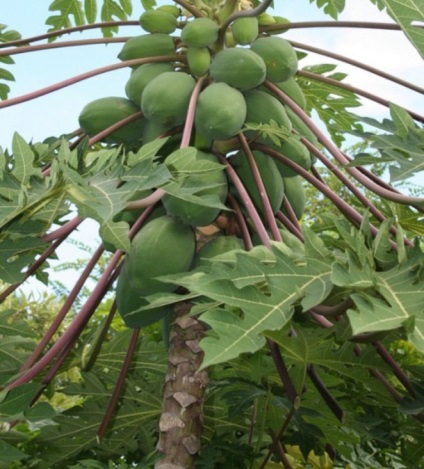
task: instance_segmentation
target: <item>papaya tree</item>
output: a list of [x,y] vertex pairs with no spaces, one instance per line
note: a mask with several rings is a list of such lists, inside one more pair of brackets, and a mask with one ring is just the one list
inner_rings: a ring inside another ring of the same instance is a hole
[[[129,70],[120,95],[93,99],[82,108],[74,128],[39,142],[28,142],[16,132],[10,149],[0,148],[1,175],[0,290],[1,466],[15,468],[229,468],[320,467],[349,468],[424,467],[424,396],[423,373],[424,331],[423,223],[424,199],[419,191],[408,191],[406,181],[422,172],[424,159],[424,115],[396,104],[396,97],[378,96],[345,82],[346,74],[329,64],[301,65],[308,52],[336,59],[422,94],[422,87],[340,55],[289,39],[294,28],[349,26],[337,20],[346,2],[316,1],[331,18],[327,23],[293,22],[283,16],[285,2],[230,0],[177,0],[171,4],[142,0],[142,13],[129,1],[52,1],[47,34],[22,39],[17,31],[1,28],[1,110],[116,69]],[[89,44],[91,40],[65,41],[62,36],[91,29],[99,30],[99,43],[122,42],[117,62],[25,95],[8,98],[14,54]],[[18,312],[11,299],[32,276],[52,287],[48,269],[60,245],[88,218],[98,223],[101,245],[95,246],[78,279],[40,334],[31,332],[32,308]],[[422,35],[423,8],[415,1],[371,0],[379,9],[386,9],[395,23],[356,22],[351,39],[363,28],[393,29],[407,37],[420,55],[424,55]],[[388,117],[381,121],[352,112],[361,106],[361,96],[388,108]],[[139,26],[139,33],[130,37],[120,36],[127,26]],[[359,143],[346,149],[342,145],[352,135]]]

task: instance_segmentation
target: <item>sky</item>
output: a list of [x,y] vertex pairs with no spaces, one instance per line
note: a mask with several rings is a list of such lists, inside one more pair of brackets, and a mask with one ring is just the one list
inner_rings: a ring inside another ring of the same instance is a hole
[[[78,115],[85,104],[94,99],[107,96],[125,96],[124,88],[130,72],[126,68],[98,76],[43,97],[11,107],[0,109],[0,146],[9,149],[15,130],[27,140],[40,141],[49,136],[70,132],[78,128]],[[294,29],[285,34],[285,38],[323,48],[364,62],[422,86],[424,73],[422,58],[401,32],[338,28],[313,28],[307,29]],[[68,48],[14,55],[15,65],[9,67],[17,82],[11,82],[11,97],[19,96],[98,67],[119,62],[116,58],[123,44],[111,44]],[[0,0],[2,4],[0,11],[0,23],[17,30],[26,38],[46,31],[45,19],[50,15],[48,8],[53,0]],[[395,84],[342,63],[337,69],[349,74],[345,82],[387,98],[395,96],[397,104],[418,112],[424,110],[424,97]],[[329,20],[330,18],[308,0],[274,0],[276,8],[270,12],[295,21]],[[340,15],[339,20],[392,21],[385,13],[381,13],[369,0],[347,0],[345,11]],[[362,100],[364,106],[357,113],[374,117],[380,120],[387,115],[387,109],[367,100]],[[328,58],[310,54],[299,64],[336,63]],[[85,33],[76,33],[62,40],[80,39],[100,36],[96,30]],[[87,242],[87,231],[93,236],[96,231],[95,225],[85,224],[86,228],[75,237]],[[121,30],[120,36],[131,36],[145,33],[138,27],[126,27]],[[138,19],[142,11],[141,2],[134,0],[134,11],[131,19]],[[66,246],[58,255],[65,260],[71,251]]]

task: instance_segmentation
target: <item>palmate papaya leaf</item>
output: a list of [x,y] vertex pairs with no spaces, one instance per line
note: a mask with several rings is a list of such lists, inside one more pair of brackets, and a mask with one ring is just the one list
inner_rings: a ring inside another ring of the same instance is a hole
[[153,452],[156,441],[157,421],[160,415],[162,402],[159,390],[166,371],[166,353],[162,343],[152,342],[147,336],[139,338],[139,343],[126,380],[126,384],[108,431],[100,444],[96,441],[96,434],[113,390],[127,350],[132,331],[127,329],[116,334],[111,341],[103,345],[102,350],[90,372],[82,372],[80,381],[69,384],[62,391],[68,396],[78,396],[81,401],[81,406],[75,406],[53,419],[53,425],[43,427],[36,439],[39,453],[43,455],[43,468],[58,468],[78,461],[81,455],[87,456],[87,452],[98,461],[104,462],[118,454],[123,457],[135,451],[146,454]]
[[[101,10],[101,20],[104,22],[120,20],[124,22],[132,12],[132,2],[129,0],[119,0],[119,4],[116,0],[103,0],[103,4]],[[102,28],[103,35],[106,37],[109,37],[113,35],[113,33],[118,31],[118,27],[109,27],[107,28]]]
[[[12,73],[4,68],[0,68],[0,99],[3,100],[7,99],[10,88],[7,84],[2,82],[3,80],[10,81],[14,81],[15,79]],[[0,43],[21,39],[21,35],[17,31],[13,30],[6,30],[7,26],[0,23]],[[0,56],[0,63],[10,64],[14,64],[14,60],[9,56]]]
[[1,439],[0,442],[0,453],[2,457],[0,462],[4,464],[8,463],[12,464],[17,462],[30,457],[28,454],[26,454],[17,448],[9,444]]
[[[351,295],[357,309],[351,309],[347,312],[354,335],[368,332],[387,331],[402,327],[406,328],[410,340],[418,350],[424,351],[424,282],[419,277],[419,272],[424,262],[424,257],[417,247],[413,256],[408,260],[389,270],[381,272],[375,272],[369,279],[375,286],[367,292],[352,288],[357,292]],[[332,280],[337,285],[349,288],[349,271],[345,270],[345,280],[338,275],[341,269],[340,263],[337,270],[333,272]]]
[[[102,239],[125,251],[129,251],[130,245],[128,237],[129,226],[126,222],[114,222],[114,216],[123,210],[136,191],[147,191],[155,187],[159,187],[170,179],[171,175],[164,165],[159,165],[156,161],[151,148],[145,151],[141,150],[141,155],[130,155],[133,167],[124,167],[122,163],[122,156],[119,149],[112,149],[101,152],[101,157],[97,156],[88,159],[88,165],[81,169],[81,163],[75,162],[75,152],[71,152],[63,145],[58,155],[58,171],[63,175],[67,182],[66,191],[76,206],[80,218],[92,218],[100,224],[100,232]],[[155,147],[159,149],[163,142]]]
[[306,230],[306,256],[297,258],[291,257],[278,249],[278,242],[272,246],[273,262],[262,262],[259,250],[237,253],[235,265],[215,262],[207,272],[198,269],[186,276],[181,276],[176,281],[193,293],[221,303],[226,306],[210,310],[201,315],[201,320],[211,326],[212,331],[210,335],[201,341],[201,345],[205,352],[205,357],[202,367],[227,361],[247,352],[254,352],[264,345],[265,339],[262,333],[267,330],[281,329],[292,317],[295,303],[299,304],[306,310],[322,302],[330,293],[332,285],[329,279],[331,272],[329,258],[319,254],[311,248],[316,237]]
[[[311,79],[309,77],[299,76],[299,83],[303,90],[307,101],[307,109],[309,113],[314,109],[321,120],[325,125],[333,140],[339,147],[345,139],[343,133],[348,132],[357,128],[357,117],[347,109],[361,106],[357,96],[352,92],[330,84]],[[316,74],[325,76],[334,80],[341,81],[348,75],[342,73],[334,72],[336,65],[330,64],[322,64],[304,67],[303,70]]]
[[[58,14],[47,17],[46,24],[50,26],[49,31],[58,30],[70,27],[74,25],[79,26],[85,24],[85,18],[84,11],[81,0],[54,0],[49,7],[49,11],[58,12]],[[70,19],[72,15],[73,20]]]
[[344,10],[345,4],[345,0],[308,0],[312,3],[315,1],[316,3],[319,8],[323,8],[324,12],[329,15],[333,18],[336,19],[338,18],[338,14],[342,12]]
[[[403,181],[424,171],[424,129],[417,126],[411,117],[404,109],[397,105],[391,104],[390,109],[392,119],[385,119],[380,122],[369,118],[357,116],[358,120],[364,123],[368,127],[366,131],[356,130],[351,132],[352,134],[368,140],[370,143],[370,148],[378,150],[380,157],[373,157],[366,159],[363,157],[356,159],[351,162],[351,166],[357,166],[362,164],[394,162],[389,167],[391,181],[396,182]],[[376,133],[370,130],[368,126],[384,131]]]
[[[354,350],[354,344],[347,342],[341,346],[337,346],[333,340],[334,328],[322,330],[304,327],[298,324],[293,326],[295,333],[289,336],[287,328],[280,331],[268,331],[263,334],[280,346],[285,362],[290,368],[291,377],[300,395],[307,379],[307,365],[314,365],[325,370],[334,376],[347,381],[362,383],[365,387],[369,387],[369,368],[375,368],[382,372],[389,370],[387,365],[377,357],[372,347],[363,349],[361,355],[357,356]],[[387,393],[382,389],[380,393],[376,387],[370,394],[381,406],[389,402],[393,405],[392,401],[387,399]]]
[[424,57],[424,29],[417,26],[420,23],[424,23],[424,6],[422,0],[379,0],[386,8],[387,12],[401,27],[404,33],[415,47],[422,57]]

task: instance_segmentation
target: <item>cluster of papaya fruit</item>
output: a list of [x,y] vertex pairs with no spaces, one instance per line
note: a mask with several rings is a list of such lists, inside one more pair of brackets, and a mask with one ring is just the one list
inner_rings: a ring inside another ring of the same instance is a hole
[[[242,131],[248,142],[264,145],[290,159],[306,170],[310,169],[313,161],[309,151],[298,137],[303,136],[316,145],[316,137],[297,115],[280,101],[265,85],[266,81],[273,83],[302,108],[306,109],[306,99],[295,77],[298,66],[297,54],[289,42],[280,36],[261,34],[261,16],[242,16],[235,19],[224,33],[217,18],[183,16],[180,8],[174,5],[167,5],[143,12],[139,21],[145,33],[128,39],[118,56],[119,60],[146,59],[146,63],[133,67],[125,88],[126,97],[110,97],[97,99],[87,104],[79,115],[80,126],[87,135],[93,136],[114,124],[138,112],[140,117],[105,136],[104,142],[128,145],[133,148],[149,142],[173,128],[176,137],[164,158],[180,147],[180,136],[197,82],[201,77],[203,85],[197,98],[190,144],[197,149],[196,160],[218,162],[215,152],[223,153],[243,183],[259,213],[264,217],[260,193],[245,155],[236,136]],[[129,326],[140,325],[139,315],[133,321],[131,313],[140,304],[140,297],[166,290],[166,285],[151,279],[156,276],[190,269],[199,261],[194,261],[196,248],[193,228],[206,226],[215,221],[221,209],[195,204],[165,193],[162,199],[160,215],[148,222],[134,239],[117,287],[118,308]],[[283,198],[288,199],[297,218],[302,216],[306,204],[301,177],[291,168],[258,149],[253,149],[253,156],[266,189],[273,213],[283,209]],[[214,195],[225,205],[229,191],[237,198],[239,193],[228,182],[224,170],[198,176],[211,183],[211,187],[196,194],[200,197]],[[268,124],[276,125],[285,137],[277,144],[274,138],[253,128]],[[218,241],[212,252],[235,246],[242,247],[241,240],[232,236],[231,241]],[[119,219],[132,223],[139,214],[122,213]],[[136,293],[136,302],[128,293],[129,285]],[[144,315],[142,324],[153,322]],[[152,272],[155,266],[165,266],[162,270]],[[141,192],[135,196],[140,199],[148,194]],[[178,28],[180,35],[171,36]],[[153,313],[153,319],[159,319],[158,314]],[[169,257],[163,253],[170,248]],[[254,125],[246,129],[246,123]]]

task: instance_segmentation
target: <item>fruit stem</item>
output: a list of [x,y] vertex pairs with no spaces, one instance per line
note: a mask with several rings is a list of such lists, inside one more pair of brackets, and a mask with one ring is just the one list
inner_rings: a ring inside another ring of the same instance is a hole
[[382,70],[376,68],[362,62],[357,61],[349,57],[334,53],[327,50],[315,47],[305,44],[289,40],[293,47],[306,50],[314,53],[327,56],[332,58],[349,64],[370,72],[381,77],[408,88],[419,93],[424,94],[424,88],[418,86],[414,84],[395,76],[382,71]]
[[58,90],[95,76],[118,69],[140,65],[147,63],[158,62],[173,62],[177,61],[180,62],[185,60],[184,56],[178,54],[173,55],[159,56],[138,59],[134,59],[97,68],[84,73],[62,81],[36,91],[0,102],[0,109],[38,98],[45,95]]
[[206,79],[206,77],[201,77],[197,82],[191,96],[187,112],[186,119],[182,136],[180,146],[180,148],[185,148],[190,146],[191,134],[192,132],[196,106],[199,94],[201,90]]
[[189,3],[185,0],[174,0],[174,1],[193,15],[193,17],[202,17],[204,16],[200,10],[195,6]]
[[265,186],[262,179],[257,165],[251,150],[243,133],[239,131],[238,137],[243,151],[248,161],[249,166],[252,172],[254,180],[258,190],[264,211],[265,217],[267,221],[273,237],[277,241],[282,241],[281,235],[278,229],[274,215],[267,193]]
[[30,43],[40,41],[46,39],[56,38],[56,37],[76,32],[80,32],[86,30],[110,27],[123,26],[140,26],[139,20],[132,20],[130,21],[113,21],[97,23],[87,24],[89,25],[76,26],[59,30],[52,31],[44,34],[26,38],[10,41],[4,43],[0,43],[0,49],[2,48],[14,46],[28,45]]
[[271,246],[270,240],[268,234],[262,221],[252,202],[250,197],[247,191],[241,181],[239,177],[234,169],[225,157],[219,153],[215,153],[220,161],[226,166],[226,170],[229,177],[232,183],[238,192],[240,196],[240,198],[243,202],[250,217],[255,227],[259,237],[263,245],[270,248]]
[[[288,105],[302,120],[308,126],[330,153],[344,168],[349,174],[365,187],[379,196],[385,199],[402,204],[407,205],[418,206],[415,208],[420,209],[420,204],[424,204],[424,198],[420,198],[412,197],[397,193],[387,189],[375,183],[355,167],[349,167],[350,160],[345,155],[319,128],[313,121],[298,105],[276,86],[269,81],[265,81],[264,85],[273,92],[274,95],[284,104]],[[310,176],[306,171],[299,167],[296,171],[307,175]],[[293,162],[289,160],[286,164],[294,168]],[[335,80],[331,80],[336,84],[340,83]],[[303,75],[305,72],[297,72]],[[316,79],[320,79],[319,74]]]

